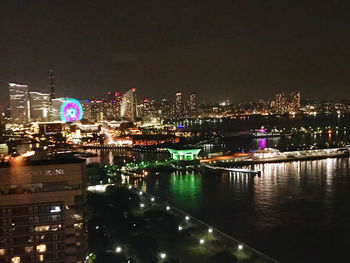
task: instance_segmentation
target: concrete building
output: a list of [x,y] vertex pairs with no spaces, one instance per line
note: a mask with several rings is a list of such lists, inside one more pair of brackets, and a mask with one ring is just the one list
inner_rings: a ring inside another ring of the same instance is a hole
[[29,161],[20,156],[10,162],[0,163],[0,262],[22,263],[31,262],[84,262],[86,255],[86,233],[83,221],[83,211],[85,196],[85,163],[79,159],[62,159]]
[[20,124],[24,124],[27,123],[30,119],[29,95],[28,90],[28,85],[24,85],[13,83],[9,83],[10,108],[10,112],[11,120],[12,123]]

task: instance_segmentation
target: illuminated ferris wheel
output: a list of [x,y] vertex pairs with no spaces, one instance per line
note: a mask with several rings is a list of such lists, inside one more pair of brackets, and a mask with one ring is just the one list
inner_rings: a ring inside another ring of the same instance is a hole
[[81,105],[79,101],[75,99],[71,98],[67,98],[61,105],[60,110],[60,115],[61,121],[65,123],[70,122],[81,120],[83,116],[83,110]]

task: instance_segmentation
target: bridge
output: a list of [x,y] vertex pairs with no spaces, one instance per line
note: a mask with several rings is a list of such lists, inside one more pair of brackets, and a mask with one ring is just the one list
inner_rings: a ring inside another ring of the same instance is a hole
[[218,170],[223,170],[231,172],[235,172],[242,173],[250,174],[254,176],[256,175],[260,177],[261,175],[261,171],[253,170],[249,169],[233,168],[229,167],[225,167],[213,166],[205,164],[205,165],[202,166],[209,168],[209,169]]

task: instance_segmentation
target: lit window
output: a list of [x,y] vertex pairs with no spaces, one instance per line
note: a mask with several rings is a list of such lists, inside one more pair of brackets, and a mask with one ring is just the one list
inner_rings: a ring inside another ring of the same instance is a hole
[[35,232],[40,232],[49,231],[50,227],[51,226],[45,225],[43,226],[36,226],[35,228]]
[[61,210],[60,206],[52,206],[50,212],[52,213],[61,212]]
[[45,244],[41,244],[36,246],[36,251],[39,252],[45,252],[46,250],[46,245]]
[[0,249],[0,256],[2,256],[6,254],[6,250],[4,249]]
[[26,247],[25,248],[25,253],[32,253],[34,251],[34,247],[32,246],[28,246]]
[[39,255],[39,261],[42,261],[40,262],[44,261],[44,255]]
[[20,263],[21,261],[20,262],[20,257],[16,256],[11,258],[11,263]]

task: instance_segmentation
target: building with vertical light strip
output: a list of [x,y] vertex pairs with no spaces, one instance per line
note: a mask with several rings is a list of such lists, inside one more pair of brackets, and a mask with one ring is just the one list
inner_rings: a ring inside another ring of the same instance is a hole
[[30,106],[28,89],[28,85],[25,85],[13,83],[9,83],[10,110],[11,122],[14,123],[19,124],[23,124],[27,123],[30,119]]
[[138,117],[137,108],[136,92],[136,88],[132,88],[123,95],[121,106],[121,118],[125,120],[134,121]]
[[85,173],[85,162],[79,159],[40,160],[30,161],[26,160],[21,157],[16,157],[11,163],[0,163],[0,263],[54,262],[83,262],[86,255],[86,233],[83,222],[85,191],[84,177]]

